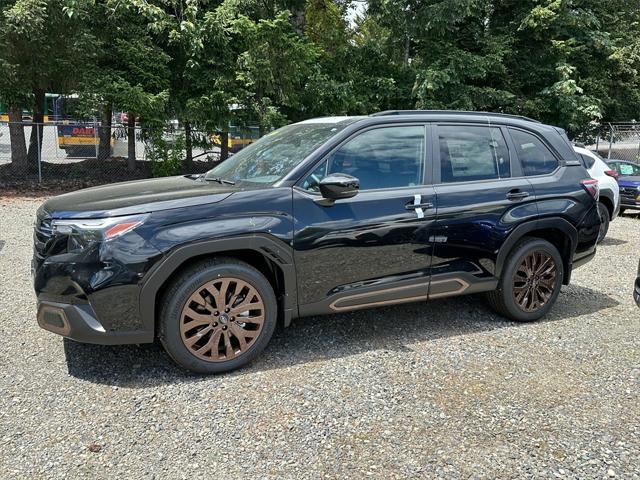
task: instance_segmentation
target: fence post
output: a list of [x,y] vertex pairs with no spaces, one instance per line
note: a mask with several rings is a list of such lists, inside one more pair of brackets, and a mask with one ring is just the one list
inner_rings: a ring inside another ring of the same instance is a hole
[[95,156],[96,160],[98,158],[99,144],[99,139],[98,128],[97,120],[94,120],[94,138]]
[[[37,135],[37,148],[38,170],[38,183],[42,183],[42,179],[41,156],[41,139],[40,126],[36,122],[35,126]],[[44,129],[44,125],[43,124],[43,129]],[[44,130],[43,131],[44,134]]]
[[610,139],[608,153],[607,158],[609,159],[611,158],[611,154],[613,139],[613,127],[610,123]]

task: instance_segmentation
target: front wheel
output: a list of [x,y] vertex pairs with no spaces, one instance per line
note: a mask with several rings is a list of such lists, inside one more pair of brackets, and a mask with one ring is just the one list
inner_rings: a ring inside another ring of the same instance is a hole
[[261,273],[250,265],[230,258],[208,260],[194,266],[175,279],[164,295],[160,317],[160,339],[166,351],[182,367],[200,373],[220,373],[238,368],[250,362],[265,348],[273,333],[277,322],[277,302],[271,285]]
[[525,238],[518,242],[506,260],[498,286],[497,290],[488,293],[488,300],[492,307],[500,314],[512,320],[522,322],[535,321],[546,315],[555,302],[560,292],[563,275],[563,264],[562,259],[556,247],[545,240],[534,238]]

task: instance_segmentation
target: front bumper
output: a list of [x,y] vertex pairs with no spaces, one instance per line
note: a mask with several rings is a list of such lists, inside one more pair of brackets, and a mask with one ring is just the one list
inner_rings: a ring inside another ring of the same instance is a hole
[[635,199],[631,197],[621,197],[620,207],[626,209],[640,209],[640,200]]
[[620,198],[621,208],[628,209],[640,209],[640,188],[634,186],[620,185]]
[[45,301],[38,301],[37,321],[41,328],[79,342],[110,345],[147,343],[153,341],[153,331],[118,331],[108,330],[100,323],[93,308],[88,304],[77,305]]

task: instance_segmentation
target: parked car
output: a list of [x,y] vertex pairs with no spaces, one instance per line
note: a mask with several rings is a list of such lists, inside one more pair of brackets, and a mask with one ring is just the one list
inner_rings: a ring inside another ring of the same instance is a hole
[[87,189],[51,198],[38,209],[35,229],[34,282],[38,300],[38,325],[76,341],[109,344],[142,343],[159,339],[176,363],[194,371],[216,373],[240,367],[255,358],[267,345],[278,322],[288,326],[293,318],[485,292],[494,310],[514,321],[534,321],[548,313],[575,268],[589,261],[595,254],[600,222],[598,211],[598,181],[589,177],[563,130],[520,117],[487,113],[396,111],[358,117],[321,118],[296,123],[270,133],[205,174],[135,181]]
[[620,210],[620,189],[616,180],[617,174],[604,160],[597,152],[593,152],[585,148],[574,146],[575,151],[578,153],[585,167],[588,171],[591,177],[598,180],[600,192],[598,205],[601,218],[601,225],[598,242],[604,240],[608,231],[610,221],[614,220],[617,216]]
[[621,213],[627,209],[640,210],[640,164],[624,160],[612,159],[607,161],[610,168],[616,172],[621,195]]

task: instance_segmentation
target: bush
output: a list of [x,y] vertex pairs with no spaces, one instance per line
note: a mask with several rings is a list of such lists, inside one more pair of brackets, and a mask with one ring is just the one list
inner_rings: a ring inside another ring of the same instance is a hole
[[149,133],[147,140],[145,143],[146,156],[151,162],[151,169],[154,177],[163,177],[176,175],[180,173],[182,166],[182,162],[185,155],[185,150],[186,140],[184,134],[177,135],[170,140],[164,139],[162,130],[158,130]]

